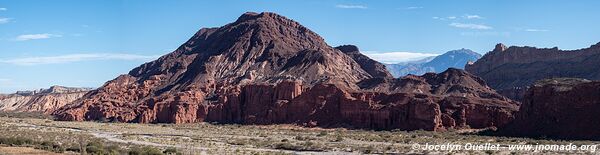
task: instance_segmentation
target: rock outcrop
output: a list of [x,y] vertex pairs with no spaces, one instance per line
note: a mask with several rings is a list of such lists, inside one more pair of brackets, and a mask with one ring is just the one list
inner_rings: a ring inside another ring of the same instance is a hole
[[7,112],[42,112],[45,114],[50,114],[63,106],[80,98],[86,93],[92,89],[88,88],[77,88],[57,86],[53,86],[48,89],[42,89],[34,91],[20,91],[16,93],[12,94],[4,95],[0,96],[0,111]]
[[563,77],[580,78],[595,80],[600,80],[600,50],[600,43],[587,48],[567,51],[556,48],[546,48],[520,47],[512,46],[507,48],[504,44],[497,44],[493,51],[489,52],[476,62],[465,66],[467,71],[482,78],[493,88],[507,96],[514,99],[520,100],[527,87],[531,85],[536,81],[548,78],[559,78]]
[[[469,127],[480,128],[505,125],[511,118],[518,105],[514,102],[502,97],[487,87],[483,81],[461,70],[452,69],[443,74],[430,74],[405,80],[393,79],[383,66],[359,53],[358,48],[351,46],[341,46],[336,49],[326,44],[320,36],[294,21],[273,13],[246,13],[233,23],[217,28],[201,29],[189,40],[175,51],[156,60],[142,65],[87,94],[80,100],[68,105],[53,114],[60,120],[80,121],[91,120],[103,120],[123,122],[156,123],[188,123],[209,121],[213,122],[251,124],[271,124],[288,123],[309,126],[366,128],[372,129],[437,130]],[[463,81],[472,82],[467,85],[460,85]],[[422,91],[413,91],[417,87]]]
[[337,49],[351,57],[355,61],[361,66],[361,68],[371,75],[373,77],[389,78],[393,78],[391,74],[387,70],[385,65],[370,58],[360,53],[359,48],[353,45],[342,45],[334,48]]
[[524,99],[515,120],[504,128],[499,129],[500,134],[515,136],[519,136],[540,137],[566,139],[577,139],[600,140],[600,113],[597,112],[600,110],[600,81],[593,81],[581,79],[565,78],[557,78],[555,79],[547,79],[536,82],[525,94]]
[[453,68],[464,69],[464,67],[467,63],[477,61],[481,56],[481,55],[468,49],[461,49],[449,51],[443,54],[438,56],[425,58],[421,60],[409,62],[405,62],[396,64],[387,64],[385,65],[390,72],[394,77],[400,77],[405,76],[410,74],[417,75],[422,75],[429,72],[438,73],[442,72],[449,68]]

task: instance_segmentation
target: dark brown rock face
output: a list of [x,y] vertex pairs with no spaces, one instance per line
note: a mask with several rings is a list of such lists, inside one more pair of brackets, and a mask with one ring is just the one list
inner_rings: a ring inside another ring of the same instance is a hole
[[533,84],[535,81],[548,78],[558,78],[563,77],[582,78],[596,80],[600,80],[600,50],[600,43],[587,48],[569,51],[552,48],[517,47],[513,46],[508,48],[502,44],[498,44],[493,51],[489,52],[473,64],[466,65],[465,69],[469,72],[482,78],[493,88],[499,92],[513,99],[520,99],[527,87]]
[[580,79],[563,78],[561,79],[549,79],[540,81],[533,85],[525,94],[524,100],[515,120],[504,128],[500,128],[500,133],[507,135],[518,136],[547,137],[550,138],[573,139],[587,139],[598,140],[600,137],[600,113],[597,112],[600,110],[600,81],[592,81]]
[[469,127],[480,128],[505,125],[512,117],[518,106],[515,102],[502,97],[486,86],[482,80],[461,70],[453,69],[441,74],[428,74],[419,77],[415,76],[408,79],[393,79],[383,65],[366,57],[358,52],[358,48],[352,46],[330,47],[316,34],[294,21],[273,13],[246,13],[235,22],[219,28],[202,29],[174,52],[132,70],[129,74],[120,76],[101,87],[87,94],[81,99],[65,107],[54,113],[58,119],[78,121],[91,120],[106,120],[124,122],[157,123],[187,123],[208,121],[213,122],[251,124],[272,124],[287,123],[308,126],[367,128],[371,129],[438,130]]

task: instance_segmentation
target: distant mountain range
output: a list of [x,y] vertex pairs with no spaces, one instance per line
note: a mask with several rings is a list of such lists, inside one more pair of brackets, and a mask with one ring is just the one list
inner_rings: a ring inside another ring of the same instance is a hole
[[53,86],[47,89],[42,89],[31,91],[17,91],[16,93],[4,95],[0,94],[0,112],[42,112],[46,114],[50,114],[55,110],[73,101],[78,99],[93,88],[79,88],[73,87]]
[[404,76],[409,74],[418,75],[422,75],[428,72],[433,72],[437,73],[442,72],[450,68],[464,69],[464,66],[470,61],[474,62],[481,57],[481,55],[468,49],[461,49],[457,50],[450,51],[438,56],[428,57],[420,60],[408,62],[399,63],[395,64],[385,64],[390,73],[395,77],[399,77]]

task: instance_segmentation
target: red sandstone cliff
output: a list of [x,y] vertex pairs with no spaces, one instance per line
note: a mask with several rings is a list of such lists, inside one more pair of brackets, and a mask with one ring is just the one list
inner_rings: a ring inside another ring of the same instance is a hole
[[380,129],[397,129],[412,130],[416,129],[437,130],[452,128],[501,126],[511,120],[517,107],[516,103],[500,96],[488,87],[478,78],[461,70],[452,69],[442,74],[428,74],[410,79],[393,79],[382,65],[366,57],[358,52],[358,48],[333,48],[328,45],[315,33],[296,22],[274,13],[246,13],[233,23],[217,28],[201,29],[189,40],[173,52],[162,57],[155,61],[144,64],[132,70],[129,74],[120,76],[101,87],[87,94],[81,99],[65,107],[54,113],[58,119],[79,121],[90,120],[105,120],[125,122],[156,123],[187,123],[209,121],[227,123],[260,124],[289,123],[302,125],[331,127],[335,126]]
[[524,100],[514,121],[504,128],[500,128],[500,133],[505,135],[542,137],[568,139],[587,139],[598,140],[600,136],[600,123],[598,110],[600,110],[600,81],[592,81],[580,79],[564,78],[559,78],[555,79],[547,79],[536,82],[525,94]]

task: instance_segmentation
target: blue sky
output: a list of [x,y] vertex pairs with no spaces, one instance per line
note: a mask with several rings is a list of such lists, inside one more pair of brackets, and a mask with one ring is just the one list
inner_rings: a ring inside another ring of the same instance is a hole
[[457,0],[451,1],[429,0],[311,0],[293,1],[239,0],[235,1],[159,0],[56,0],[50,1],[28,0],[0,0],[0,74],[0,93],[9,93],[18,90],[38,89],[55,85],[86,87],[97,87],[120,74],[124,74],[136,66],[172,51],[202,27],[217,27],[234,21],[243,13],[249,11],[257,12],[268,11],[278,13],[301,23],[319,34],[331,45],[354,44],[367,54],[387,62],[403,61],[456,49],[467,48],[482,54],[492,49],[496,43],[524,46],[551,47],[557,46],[562,49],[575,49],[587,47],[600,41],[600,22],[597,18],[600,1],[534,0]]

